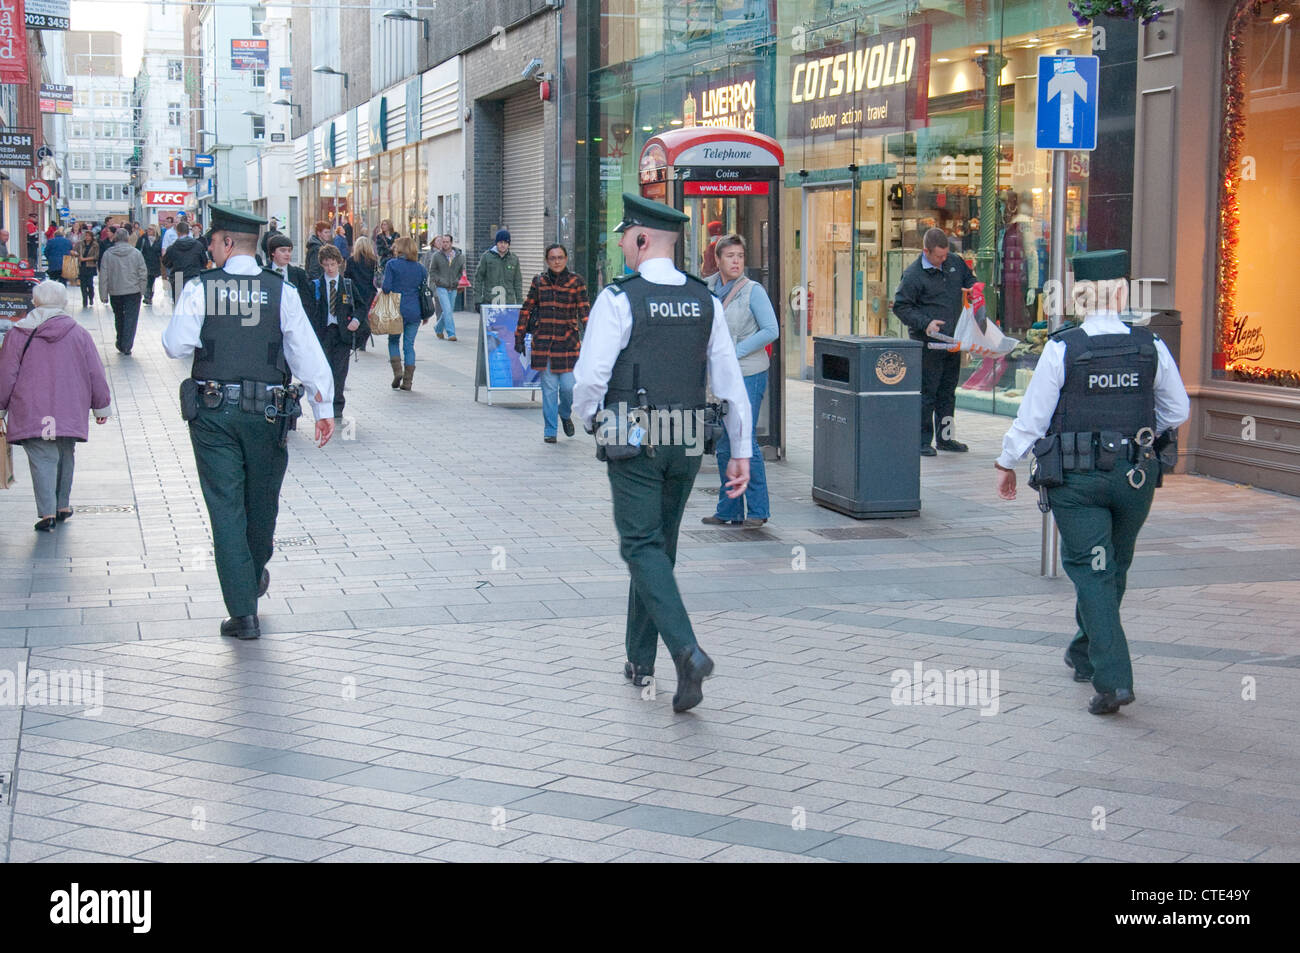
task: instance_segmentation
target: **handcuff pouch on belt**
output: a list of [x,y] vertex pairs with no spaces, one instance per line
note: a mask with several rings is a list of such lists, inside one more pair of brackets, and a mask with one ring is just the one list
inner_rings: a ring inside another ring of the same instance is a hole
[[183,421],[190,422],[197,418],[199,406],[199,386],[197,381],[192,378],[186,378],[180,383],[179,401]]
[[705,405],[702,415],[704,442],[703,443],[703,453],[711,455],[716,454],[717,443],[725,432],[725,426],[724,419],[728,411],[728,404],[726,400],[715,402],[710,402]]
[[[648,419],[649,408],[644,405],[628,409],[627,419],[618,426],[609,428],[606,415],[614,412],[606,408],[597,414],[597,425],[595,433],[597,443],[596,458],[602,462],[626,460],[634,458],[645,452],[649,455],[653,455],[653,446],[648,443],[649,432],[639,424],[638,419]],[[612,428],[613,440],[609,437]]]

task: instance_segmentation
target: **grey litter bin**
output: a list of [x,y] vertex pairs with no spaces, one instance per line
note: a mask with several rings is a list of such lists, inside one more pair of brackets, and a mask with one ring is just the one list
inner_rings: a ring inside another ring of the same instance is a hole
[[858,519],[917,516],[920,508],[920,458],[917,450],[920,430],[921,342],[906,339],[852,336],[827,336],[814,339],[814,390],[813,499],[822,505]]

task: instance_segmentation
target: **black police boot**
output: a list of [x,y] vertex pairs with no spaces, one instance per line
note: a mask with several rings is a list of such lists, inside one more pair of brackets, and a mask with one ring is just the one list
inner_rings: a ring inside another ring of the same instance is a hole
[[1073,670],[1073,680],[1080,683],[1091,681],[1091,676],[1080,673],[1076,668],[1067,651],[1064,657],[1064,661],[1067,667]]
[[270,577],[268,570],[264,568],[261,575],[257,596],[259,598],[265,595],[269,588]]
[[937,456],[937,452],[932,445],[927,444],[921,446],[919,451],[921,456],[932,457]]
[[624,668],[624,675],[635,687],[643,687],[647,685],[653,677],[653,670],[644,668],[627,661]]
[[698,646],[674,658],[677,675],[677,690],[672,699],[673,712],[684,712],[696,706],[703,700],[702,683],[714,671],[714,662]]
[[968,452],[968,446],[957,441],[951,440],[936,440],[936,447],[940,450],[961,453]]
[[252,640],[260,638],[260,625],[258,617],[254,614],[240,617],[233,617],[223,621],[220,628],[222,636],[238,638],[242,640]]
[[1117,712],[1120,707],[1131,703],[1135,700],[1135,696],[1131,689],[1118,689],[1114,691],[1096,694],[1090,701],[1088,707],[1089,712],[1096,715],[1108,714]]

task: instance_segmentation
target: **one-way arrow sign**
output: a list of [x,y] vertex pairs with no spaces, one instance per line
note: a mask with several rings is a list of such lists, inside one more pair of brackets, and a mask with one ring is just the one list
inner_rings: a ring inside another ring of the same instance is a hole
[[1048,150],[1092,150],[1096,148],[1099,66],[1098,56],[1039,56],[1038,61],[1036,148]]

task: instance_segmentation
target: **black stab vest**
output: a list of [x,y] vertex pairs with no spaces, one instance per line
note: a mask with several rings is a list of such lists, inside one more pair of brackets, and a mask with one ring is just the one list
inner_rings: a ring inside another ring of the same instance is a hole
[[1155,428],[1155,377],[1158,366],[1157,337],[1146,328],[1132,327],[1129,334],[1107,334],[1090,336],[1079,326],[1056,333],[1055,337],[1066,345],[1065,378],[1048,433],[1072,433],[1112,431],[1131,436],[1144,427]]
[[613,288],[628,297],[633,323],[628,343],[621,352],[613,368],[605,397],[605,407],[613,407],[622,402],[630,407],[642,404],[637,395],[638,388],[646,390],[645,401],[652,407],[692,409],[704,407],[706,400],[708,345],[714,321],[714,298],[704,281],[689,275],[682,286],[653,283],[638,274],[616,278]]
[[248,380],[264,383],[280,384],[285,378],[287,371],[281,326],[281,299],[284,283],[277,273],[265,270],[255,275],[233,275],[219,268],[202,272],[198,279],[203,283],[205,315],[200,335],[202,345],[195,352],[191,373],[192,378],[236,382]]

